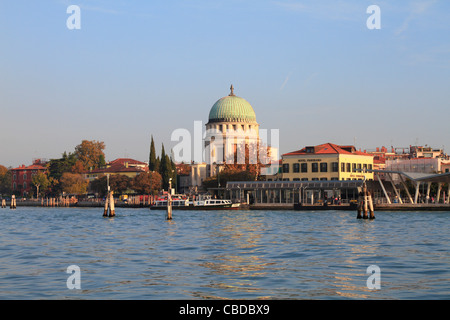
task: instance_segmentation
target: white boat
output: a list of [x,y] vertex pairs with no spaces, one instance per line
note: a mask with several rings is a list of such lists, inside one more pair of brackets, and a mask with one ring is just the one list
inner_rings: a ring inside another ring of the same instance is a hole
[[[172,209],[175,210],[211,210],[218,209],[216,210],[225,209],[239,209],[241,203],[234,203],[230,200],[224,199],[213,199],[209,196],[200,196],[199,199],[191,201],[187,199],[172,199]],[[162,200],[158,200],[149,208],[152,210],[158,210],[167,209],[167,198]]]
[[204,210],[211,209],[237,209],[240,207],[240,203],[234,203],[233,204],[231,200],[221,199],[205,199],[207,200],[203,200],[193,201],[191,206],[197,209],[206,209]]

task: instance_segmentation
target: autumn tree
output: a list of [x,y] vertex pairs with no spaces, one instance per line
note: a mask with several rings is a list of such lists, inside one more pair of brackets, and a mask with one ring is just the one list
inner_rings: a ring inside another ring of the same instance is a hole
[[37,190],[37,198],[39,198],[39,189],[41,188],[45,190],[46,189],[50,186],[50,182],[45,173],[41,172],[38,173],[32,177],[32,182],[35,186]]
[[105,165],[105,155],[103,151],[105,148],[105,143],[93,140],[92,141],[86,140],[82,140],[81,144],[76,146],[74,154],[77,160],[80,161],[85,171],[89,170],[90,167],[94,169],[99,168]]
[[89,182],[85,179],[83,177],[81,174],[76,174],[68,172],[64,172],[60,180],[61,187],[63,191],[69,194],[76,194],[78,195],[86,193]]
[[1,165],[0,166],[0,195],[3,194],[9,194],[13,191],[11,190],[12,176],[11,171],[9,170],[5,167]]
[[140,174],[133,178],[132,188],[139,194],[156,194],[161,188],[162,179],[161,175],[157,172],[145,172]]
[[224,187],[228,181],[255,181],[255,174],[251,171],[235,169],[226,168],[216,175],[204,179],[203,183],[203,187],[207,189],[212,188],[217,188],[219,185],[219,181],[221,187]]
[[109,181],[110,189],[115,192],[113,193],[116,194],[122,194],[126,191],[132,187],[132,178],[129,177],[125,175],[118,174],[116,175],[112,175],[109,177]]

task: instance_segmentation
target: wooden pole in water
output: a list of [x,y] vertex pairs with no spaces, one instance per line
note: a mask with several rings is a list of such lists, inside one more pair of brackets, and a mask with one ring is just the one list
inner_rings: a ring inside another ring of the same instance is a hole
[[362,214],[363,202],[362,192],[360,192],[358,197],[357,208],[357,219],[361,219],[362,218]]
[[172,220],[172,207],[171,190],[171,183],[172,179],[170,177],[169,182],[169,187],[167,201],[167,220]]
[[110,193],[110,199],[109,204],[110,208],[109,217],[114,217],[115,215],[115,206],[113,192],[112,190]]
[[6,208],[6,200],[4,199],[2,199],[2,203],[1,206],[2,208]]
[[104,209],[103,217],[107,217],[108,216],[109,198],[109,191],[105,198],[105,202]]
[[367,187],[365,183],[364,183],[363,187],[364,201],[364,206],[363,219],[368,219],[368,202]]
[[10,209],[16,209],[16,200],[15,195],[12,195],[10,206]]
[[372,219],[375,219],[374,213],[374,209],[372,197],[370,191],[368,191],[368,195],[369,207],[370,217],[368,218]]

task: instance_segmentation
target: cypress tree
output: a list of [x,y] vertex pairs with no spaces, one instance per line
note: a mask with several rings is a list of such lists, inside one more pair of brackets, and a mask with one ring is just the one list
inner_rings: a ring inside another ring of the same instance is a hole
[[158,171],[159,168],[157,168],[157,161],[153,136],[151,136],[151,142],[149,160],[149,170],[152,171]]
[[160,169],[160,173],[162,177],[162,188],[168,190],[169,186],[169,180],[172,176],[172,172],[171,163],[169,156],[165,153],[164,145],[162,145],[161,156]]

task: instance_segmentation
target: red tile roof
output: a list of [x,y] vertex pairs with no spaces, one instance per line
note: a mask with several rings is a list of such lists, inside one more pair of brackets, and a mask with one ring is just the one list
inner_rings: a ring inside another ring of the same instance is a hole
[[[330,143],[326,143],[320,145],[308,147],[303,148],[303,149],[284,154],[282,156],[297,155],[307,155],[312,154],[310,155],[329,154],[350,154],[355,155],[372,156],[372,155],[359,151],[353,146],[341,146],[334,144]],[[313,148],[313,152],[307,152],[308,148]]]
[[125,163],[128,163],[130,165],[141,165],[145,166],[148,165],[144,162],[143,162],[129,158],[119,158],[117,159],[112,161],[107,164],[108,165],[114,165],[116,164],[125,165]]
[[40,165],[32,164],[34,165],[27,166],[23,165],[19,167],[12,169],[10,170],[46,170],[46,167]]
[[86,172],[87,174],[92,173],[115,173],[136,172],[148,172],[148,167],[146,163],[136,160],[128,158],[120,158],[107,163],[107,167],[100,168],[90,171]]

